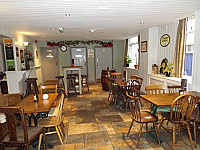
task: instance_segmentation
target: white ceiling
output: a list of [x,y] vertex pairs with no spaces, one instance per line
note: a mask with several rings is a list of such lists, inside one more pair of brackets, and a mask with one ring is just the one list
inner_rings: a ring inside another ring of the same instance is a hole
[[[200,10],[200,0],[0,0],[0,24],[10,26],[18,31],[35,39],[40,40],[58,40],[56,41],[65,40],[90,40],[94,39],[103,40],[110,40],[125,39],[139,33],[142,29],[162,25],[169,24],[177,21],[182,18],[193,15],[196,10]],[[64,27],[64,33],[59,33],[58,28],[60,27]],[[88,29],[96,29],[96,32],[92,33]],[[66,13],[70,13],[70,17],[65,16]],[[57,29],[55,31],[51,30],[53,28]],[[103,31],[103,35],[99,33]],[[144,25],[139,23],[144,22]],[[90,37],[92,38],[85,38]]]

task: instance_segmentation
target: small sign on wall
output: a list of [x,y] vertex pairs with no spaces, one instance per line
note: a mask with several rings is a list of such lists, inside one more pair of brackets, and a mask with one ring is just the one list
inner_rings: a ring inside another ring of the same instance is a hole
[[88,49],[88,57],[94,57],[94,49]]

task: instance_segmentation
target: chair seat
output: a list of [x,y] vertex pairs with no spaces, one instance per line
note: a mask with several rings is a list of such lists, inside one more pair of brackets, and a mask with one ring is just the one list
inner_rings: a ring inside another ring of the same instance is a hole
[[157,112],[170,112],[171,110],[171,106],[167,106],[165,107],[159,107],[157,108]]
[[[36,137],[41,134],[42,131],[43,133],[44,129],[43,127],[27,127],[28,136],[28,140],[30,144],[35,138]],[[17,126],[16,129],[18,137],[18,141],[23,141],[24,143],[24,134],[22,126]],[[9,141],[9,135],[8,135],[4,138],[3,142],[5,142]]]
[[38,126],[44,127],[47,128],[56,126],[60,125],[60,124],[64,118],[64,116],[62,116],[62,120],[60,120],[59,122],[58,117],[54,116],[49,116],[51,117],[45,118],[38,120]]
[[137,122],[144,123],[148,123],[157,121],[159,119],[157,117],[152,115],[150,112],[146,111],[142,111],[140,112],[141,116],[141,120],[134,120]]

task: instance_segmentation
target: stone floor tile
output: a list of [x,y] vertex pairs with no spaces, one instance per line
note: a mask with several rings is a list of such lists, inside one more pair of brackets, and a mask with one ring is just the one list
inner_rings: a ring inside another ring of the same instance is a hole
[[99,131],[114,131],[114,129],[111,124],[107,123],[108,124],[98,124]]
[[84,143],[75,143],[75,149],[80,149],[84,148]]
[[84,124],[69,124],[68,133],[68,135],[77,134],[85,133],[94,132],[98,132],[98,128],[97,124],[93,123],[86,123]]
[[96,120],[94,115],[80,115],[76,117],[76,122],[77,124],[88,123],[96,123]]
[[91,133],[86,133],[84,134],[85,140],[85,146],[86,148],[91,147],[97,147],[101,146],[110,145],[111,143],[110,138],[108,136],[107,132],[95,132]]
[[71,135],[68,135],[66,142],[66,144],[80,143],[84,143],[84,139],[83,134],[75,134]]
[[124,122],[131,122],[132,120],[131,116],[124,114],[120,113],[120,115]]

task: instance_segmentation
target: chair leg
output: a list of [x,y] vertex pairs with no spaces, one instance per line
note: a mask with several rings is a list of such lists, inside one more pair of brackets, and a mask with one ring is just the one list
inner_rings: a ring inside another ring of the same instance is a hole
[[62,137],[64,136],[64,135],[60,126],[58,126],[58,129]]
[[164,119],[164,117],[162,116],[160,124],[158,128],[158,131],[160,137],[160,133],[161,129]]
[[127,136],[128,137],[132,127],[134,122],[133,118],[132,121],[128,131]]
[[187,127],[189,138],[192,149],[193,147],[193,142],[190,130],[189,124],[187,124]]
[[46,150],[46,145],[45,136],[45,132],[42,137],[43,141],[43,150]]
[[154,124],[156,132],[158,143],[160,146],[160,138],[159,134],[158,127],[155,121]]
[[144,123],[140,124],[140,130],[138,134],[138,139],[137,148],[139,145],[142,132],[143,124]]
[[196,122],[192,122],[194,123],[194,136],[195,148],[197,148],[197,135],[196,126]]
[[175,146],[176,140],[176,124],[173,124],[173,146]]
[[42,135],[41,133],[39,137],[38,150],[40,150],[42,138],[43,133]]
[[57,126],[55,126],[56,132],[62,145],[63,145],[63,142],[59,131]]

